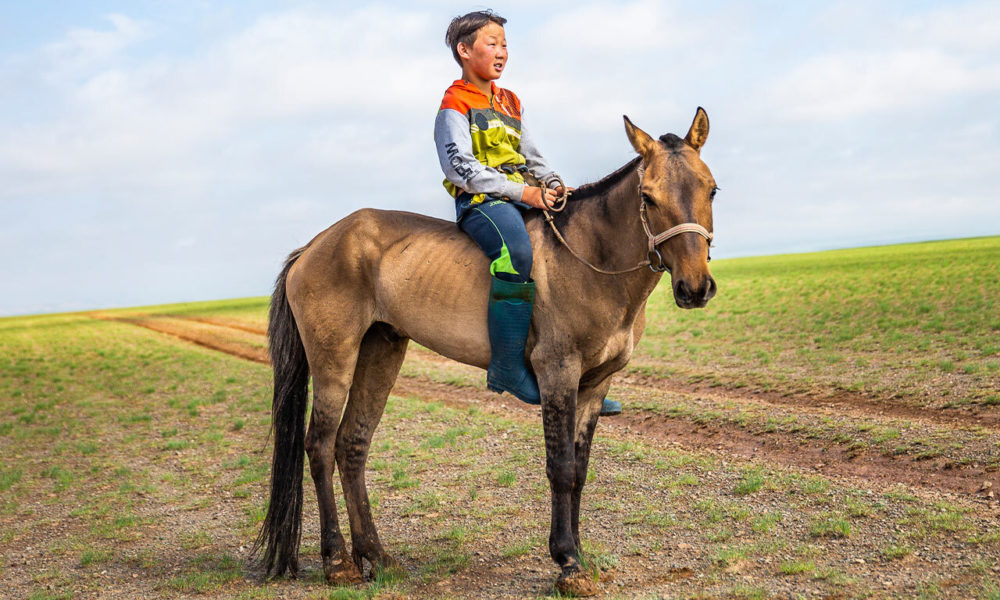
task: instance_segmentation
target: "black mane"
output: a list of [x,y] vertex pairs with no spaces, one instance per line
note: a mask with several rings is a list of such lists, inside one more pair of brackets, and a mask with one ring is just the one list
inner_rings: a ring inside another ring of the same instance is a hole
[[[610,214],[609,197],[608,193],[615,188],[625,179],[634,172],[642,158],[638,156],[621,167],[598,181],[581,185],[573,191],[564,210],[553,215],[556,225],[560,227],[564,226],[581,210],[586,206],[597,211],[596,215],[604,215],[604,219]],[[541,210],[536,213],[541,217]]]
[[[635,169],[642,157],[638,156],[610,174],[595,182],[584,184],[580,186],[573,192],[571,201],[578,201],[601,196],[618,184],[625,177]],[[672,133],[666,133],[659,137],[659,141],[669,150],[678,151],[686,144],[685,140]]]
[[584,184],[578,187],[571,195],[570,204],[574,202],[601,196],[618,184],[623,179],[635,169],[641,158],[638,156],[610,174],[595,182]]

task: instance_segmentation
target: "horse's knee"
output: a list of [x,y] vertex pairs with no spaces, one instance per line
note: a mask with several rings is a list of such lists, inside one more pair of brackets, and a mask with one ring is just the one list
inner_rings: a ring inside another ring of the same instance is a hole
[[574,488],[576,477],[575,469],[562,464],[549,462],[547,465],[546,472],[548,478],[553,492],[558,493],[565,493],[570,492]]

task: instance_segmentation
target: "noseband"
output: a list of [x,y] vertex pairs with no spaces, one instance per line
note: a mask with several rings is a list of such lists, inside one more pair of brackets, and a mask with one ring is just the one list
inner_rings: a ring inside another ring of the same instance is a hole
[[[699,224],[692,222],[682,223],[658,234],[653,235],[649,226],[646,208],[646,203],[640,200],[640,217],[643,228],[648,240],[647,259],[646,263],[653,272],[669,272],[670,270],[664,262],[662,256],[656,247],[663,242],[683,233],[695,233],[705,238],[710,248],[714,235]],[[652,260],[655,255],[658,264],[654,264]],[[707,261],[711,261],[710,251]]]
[[[634,267],[618,271],[610,271],[598,268],[589,262],[572,249],[556,227],[551,212],[560,212],[564,209],[570,192],[566,191],[552,205],[546,202],[543,188],[542,199],[547,205],[547,210],[543,211],[544,216],[557,238],[570,253],[581,262],[596,272],[608,275],[615,275],[629,273],[647,266],[655,273],[671,272],[656,246],[683,233],[695,233],[707,239],[710,248],[714,235],[705,228],[699,224],[693,222],[681,223],[658,234],[654,235],[650,228],[645,202],[640,198],[640,205],[639,210],[641,223],[647,238],[647,259],[641,262]],[[562,180],[555,177],[546,182],[556,181],[566,190]],[[708,261],[712,260],[709,254]]]

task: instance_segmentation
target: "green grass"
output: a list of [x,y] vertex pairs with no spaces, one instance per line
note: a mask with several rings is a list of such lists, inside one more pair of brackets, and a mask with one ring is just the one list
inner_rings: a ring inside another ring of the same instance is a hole
[[513,486],[516,480],[516,474],[512,471],[504,471],[497,476],[497,480],[498,484],[504,487],[509,487]]
[[189,571],[178,576],[171,578],[167,583],[168,587],[180,592],[207,593],[241,577],[241,563],[227,553],[219,556],[209,554],[196,557],[195,563]]
[[770,512],[772,513],[767,513],[753,519],[751,523],[751,528],[754,533],[767,533],[771,531],[777,523],[783,520],[783,515],[779,512]]
[[766,474],[762,470],[754,469],[746,472],[734,490],[734,493],[738,495],[747,495],[758,491],[766,485],[768,481]]
[[716,550],[710,557],[710,562],[715,565],[722,568],[730,568],[747,558],[749,550],[747,547],[737,546],[726,546]]
[[732,597],[741,600],[762,600],[771,597],[769,591],[764,587],[741,584],[734,587],[732,591]]
[[805,573],[813,572],[816,567],[814,561],[810,560],[806,561],[801,560],[783,561],[779,567],[779,572],[784,575],[795,575]]
[[983,600],[1000,600],[1000,584],[988,582],[982,586],[981,592]]
[[[712,271],[719,284],[719,293],[704,310],[682,311],[675,306],[668,286],[658,286],[647,304],[647,329],[629,367],[642,373],[664,365],[695,379],[708,377],[727,385],[776,386],[794,391],[822,387],[885,394],[958,388],[952,402],[985,402],[998,383],[997,372],[988,368],[997,355],[1000,303],[1000,236],[814,253],[720,260],[712,263]],[[861,367],[844,369],[844,362]],[[953,377],[941,379],[941,371]]]
[[897,545],[893,544],[885,548],[881,553],[884,558],[888,560],[895,560],[903,558],[913,553],[914,547],[908,544]]
[[852,529],[849,521],[836,514],[826,513],[814,519],[809,528],[810,535],[814,537],[845,538],[850,536]]
[[6,491],[21,480],[23,473],[20,468],[13,468],[9,470],[0,471],[0,491]]
[[505,558],[514,558],[525,555],[530,553],[539,546],[539,541],[536,539],[527,539],[522,541],[514,543],[503,548],[502,555]]

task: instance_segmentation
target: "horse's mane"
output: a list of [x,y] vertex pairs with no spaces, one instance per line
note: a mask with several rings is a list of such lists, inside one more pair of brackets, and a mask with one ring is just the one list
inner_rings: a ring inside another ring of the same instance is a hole
[[[573,192],[567,208],[569,211],[573,203],[594,198],[599,198],[604,196],[630,174],[634,171],[641,160],[641,156],[637,156],[627,163],[610,174],[595,182],[587,183],[580,186]],[[673,133],[668,133],[659,137],[659,141],[669,150],[677,151],[687,142]]]
[[635,169],[641,157],[637,156],[632,160],[627,163],[610,174],[595,182],[587,183],[580,186],[572,193],[569,204],[595,197],[599,197],[605,194],[617,185],[629,174]]
[[[573,191],[565,208],[562,212],[552,214],[557,226],[563,226],[585,207],[594,207],[599,211],[607,214],[610,209],[608,204],[609,192],[613,190],[636,169],[642,157],[636,157],[610,174],[595,182],[587,183],[578,187]],[[541,216],[541,210],[537,214]]]

